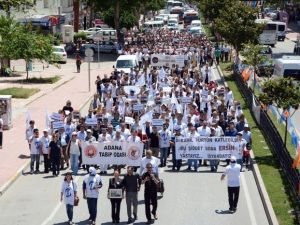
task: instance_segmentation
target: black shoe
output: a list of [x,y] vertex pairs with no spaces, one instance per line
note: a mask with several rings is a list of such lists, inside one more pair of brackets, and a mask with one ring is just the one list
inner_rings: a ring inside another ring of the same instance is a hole
[[34,172],[35,174],[39,174],[41,172],[39,170],[35,170]]
[[32,170],[31,169],[30,174],[33,174],[35,172]]
[[236,206],[234,209],[233,207],[233,211],[236,212],[237,210]]
[[136,214],[134,212],[133,217],[134,215],[134,220],[136,221],[138,219]]
[[234,209],[233,208],[229,208],[229,212],[232,213],[234,213]]
[[127,224],[129,224],[133,223],[133,220],[130,218],[129,217]]
[[148,224],[152,224],[152,222],[153,221],[149,220],[145,223]]

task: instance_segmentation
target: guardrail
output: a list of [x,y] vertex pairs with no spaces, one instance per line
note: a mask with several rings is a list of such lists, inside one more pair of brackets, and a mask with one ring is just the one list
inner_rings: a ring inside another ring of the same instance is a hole
[[249,89],[247,85],[244,81],[240,73],[235,66],[234,73],[234,78],[240,91],[245,99],[250,111],[253,116],[258,122],[263,133],[267,137],[266,139],[271,146],[271,151],[278,161],[283,174],[286,179],[288,183],[287,187],[293,204],[294,212],[298,224],[300,224],[300,175],[298,170],[292,168],[292,164],[293,160],[290,154],[285,146],[283,141],[279,133],[266,111],[260,108],[258,114],[253,111],[253,105],[259,106],[260,104],[258,100],[253,93],[251,89]]

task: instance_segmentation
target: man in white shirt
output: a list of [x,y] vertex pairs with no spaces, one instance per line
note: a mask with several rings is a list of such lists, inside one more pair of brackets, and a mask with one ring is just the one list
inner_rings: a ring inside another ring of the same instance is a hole
[[29,139],[30,149],[31,162],[30,165],[30,173],[33,174],[34,172],[34,163],[36,163],[36,168],[35,173],[39,173],[41,171],[39,171],[40,153],[42,149],[42,145],[39,136],[39,130],[35,128],[33,131],[33,136]]
[[[98,142],[108,142],[112,140],[111,134],[110,136],[107,132],[107,129],[106,128],[102,128],[102,132],[98,137]],[[100,166],[101,170],[101,173],[99,174],[107,174],[107,170],[108,166],[107,164],[101,164]]]
[[130,135],[127,139],[128,142],[141,142],[141,140],[139,136],[137,136],[137,132],[136,129],[132,128],[131,131],[131,137]]
[[29,125],[29,126],[26,130],[25,134],[26,136],[26,141],[27,139],[29,146],[29,150],[30,148],[30,139],[33,135],[33,133],[35,122],[34,120],[30,120]]
[[229,211],[232,213],[236,212],[237,208],[238,198],[239,200],[240,180],[240,173],[241,167],[240,165],[236,163],[236,157],[234,156],[232,156],[230,160],[230,165],[227,166],[225,172],[222,174],[221,179],[222,181],[227,176],[228,196],[229,206]]
[[146,172],[147,172],[146,164],[147,165],[149,163],[153,164],[152,165],[152,169],[153,173],[154,173],[158,174],[159,170],[158,168],[159,164],[159,159],[153,156],[152,157],[152,152],[151,150],[147,150],[146,152],[146,156],[142,158],[140,169],[140,176],[141,176]]
[[43,131],[43,135],[40,139],[42,145],[42,149],[44,160],[44,173],[48,173],[50,168],[51,163],[48,157],[49,151],[49,144],[51,140],[51,137],[48,132],[48,129],[44,129]]
[[87,199],[87,203],[90,216],[89,219],[92,223],[94,225],[96,224],[97,210],[97,202],[100,188],[103,186],[101,178],[96,172],[96,170],[94,167],[90,167],[89,170],[89,174],[88,174],[84,177],[83,184],[83,199]]
[[161,167],[165,167],[166,165],[168,155],[168,151],[170,147],[171,136],[171,132],[168,130],[167,129],[167,124],[165,123],[163,124],[163,128],[160,132],[159,130],[159,141],[160,153],[160,157]]

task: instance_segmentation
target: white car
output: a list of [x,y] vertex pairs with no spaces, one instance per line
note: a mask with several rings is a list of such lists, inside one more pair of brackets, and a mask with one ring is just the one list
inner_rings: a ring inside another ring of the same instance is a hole
[[53,51],[54,57],[55,58],[51,59],[51,63],[52,62],[67,63],[67,54],[64,48],[65,47],[59,46],[53,46]]
[[94,28],[90,28],[86,30],[81,30],[78,32],[83,32],[87,34],[88,35],[93,35],[97,33],[99,31],[103,29],[98,27],[92,27]]
[[179,27],[177,23],[168,23],[167,27],[169,30],[173,30],[178,31],[179,29]]

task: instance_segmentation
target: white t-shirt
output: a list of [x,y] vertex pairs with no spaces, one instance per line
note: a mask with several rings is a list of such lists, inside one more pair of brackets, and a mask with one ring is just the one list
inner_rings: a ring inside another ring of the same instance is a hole
[[61,188],[61,192],[63,193],[64,198],[64,202],[65,204],[74,205],[74,196],[75,198],[74,192],[77,192],[77,185],[76,183],[72,181],[69,183],[66,181],[64,181]]
[[170,147],[171,133],[170,131],[166,130],[167,131],[162,130],[160,131],[159,132],[159,144],[160,148],[168,148]]
[[30,147],[31,145],[30,150],[30,154],[40,154],[41,146],[42,148],[40,138],[34,138],[29,142],[31,143]]
[[0,118],[0,132],[3,132],[3,120],[4,119]]
[[137,136],[133,137],[132,135],[128,137],[127,140],[129,142],[141,142],[141,140],[139,136]]
[[71,141],[70,144],[70,154],[79,155],[80,155],[79,142],[79,141],[77,138],[75,142]]
[[43,154],[48,154],[49,152],[49,144],[51,140],[51,136],[48,135],[47,137],[43,136],[40,138],[40,140],[42,144],[42,148]]
[[201,127],[197,128],[197,130],[200,136],[209,137],[211,133],[210,128],[206,126],[206,127],[205,129],[202,125]]
[[231,164],[227,166],[224,174],[227,175],[227,181],[228,187],[239,187],[240,185],[240,175],[241,165],[236,163],[231,163]]
[[99,185],[103,185],[102,182],[100,175],[96,174],[95,176],[90,176],[92,175],[88,174],[86,176],[85,174],[84,180],[83,182],[86,188],[86,196],[89,198],[98,198],[99,193],[99,189],[94,187]]
[[147,173],[146,165],[149,163],[153,164],[152,165],[152,169],[153,173],[154,173],[158,174],[159,170],[158,169],[159,163],[159,159],[153,156],[152,155],[151,159],[149,159],[145,157],[144,156],[141,162],[140,173],[140,175],[143,175],[146,171]]

